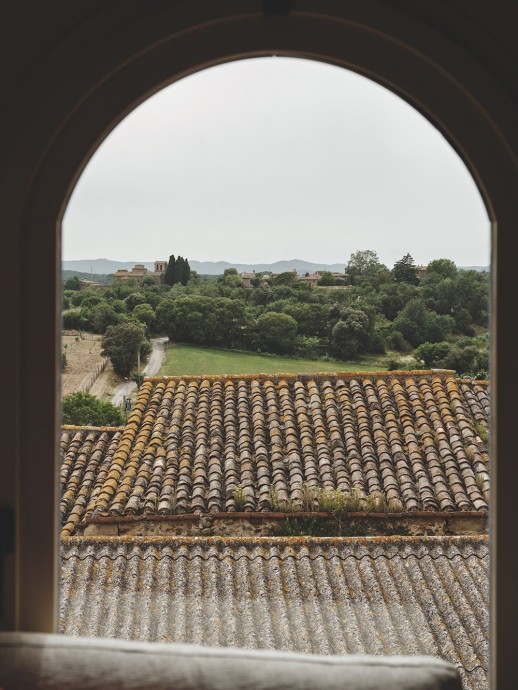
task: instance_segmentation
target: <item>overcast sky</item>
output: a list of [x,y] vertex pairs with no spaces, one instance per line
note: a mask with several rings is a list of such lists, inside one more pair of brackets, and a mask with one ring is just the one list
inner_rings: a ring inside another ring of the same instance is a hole
[[409,105],[386,89],[350,71],[322,63],[288,58],[261,58],[230,63],[202,71],[164,89],[133,111],[108,137],[90,161],[74,191],[64,219],[64,259],[153,260],[179,254],[190,259],[255,263],[297,258],[322,263],[345,262],[353,251],[373,248],[388,266],[409,251],[418,264],[440,257],[452,258],[458,265],[485,265],[489,263],[489,222],[480,195],[465,166],[440,133]]

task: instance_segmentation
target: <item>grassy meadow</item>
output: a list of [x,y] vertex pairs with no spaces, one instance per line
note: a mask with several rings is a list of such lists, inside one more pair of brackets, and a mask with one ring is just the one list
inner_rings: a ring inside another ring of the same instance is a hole
[[386,368],[387,355],[364,357],[352,362],[313,360],[307,360],[285,356],[262,354],[256,354],[249,352],[192,346],[190,345],[176,344],[167,349],[162,366],[158,375],[187,375],[254,374],[335,372],[342,371],[367,371],[382,370]]

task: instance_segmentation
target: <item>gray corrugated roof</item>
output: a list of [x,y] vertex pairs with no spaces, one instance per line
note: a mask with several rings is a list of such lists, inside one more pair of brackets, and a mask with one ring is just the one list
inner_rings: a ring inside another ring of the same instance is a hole
[[428,654],[448,659],[460,669],[466,690],[481,690],[487,687],[488,627],[488,545],[485,537],[373,538],[324,539],[300,538],[227,539],[209,538],[119,538],[70,538],[62,544],[62,629],[66,634],[254,648],[271,648],[323,654]]

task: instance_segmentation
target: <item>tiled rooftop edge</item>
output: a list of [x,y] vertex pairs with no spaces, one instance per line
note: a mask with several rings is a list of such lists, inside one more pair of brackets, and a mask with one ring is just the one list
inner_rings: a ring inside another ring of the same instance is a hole
[[115,427],[111,426],[96,426],[74,425],[69,425],[63,424],[61,428],[65,431],[89,431],[112,432],[123,431],[125,428],[125,426],[119,426]]
[[442,544],[460,544],[465,543],[488,544],[488,535],[436,536],[382,536],[356,537],[310,537],[306,536],[294,537],[226,537],[214,536],[210,537],[164,536],[104,536],[77,536],[63,537],[60,542],[65,545],[110,544],[121,544],[177,546],[184,545],[235,547],[295,546],[299,547],[310,546],[366,546],[372,545],[403,546],[434,546]]
[[[364,378],[374,378],[378,379],[435,376],[450,377],[456,374],[455,370],[439,369],[429,370],[410,370],[376,371],[316,372],[312,373],[279,373],[271,374],[267,373],[245,374],[198,375],[159,376],[145,377],[144,381],[156,383],[174,381],[202,381],[207,380],[211,381],[240,380],[276,381],[280,379],[292,381],[318,380],[324,378],[339,378],[343,379]],[[470,379],[459,379],[459,381],[470,382]],[[476,381],[477,384],[487,382]]]

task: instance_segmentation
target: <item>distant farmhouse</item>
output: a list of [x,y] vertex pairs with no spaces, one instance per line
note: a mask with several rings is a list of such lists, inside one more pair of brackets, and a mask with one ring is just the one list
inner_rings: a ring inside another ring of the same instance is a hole
[[[241,278],[243,287],[247,288],[252,286],[252,281],[258,277],[263,285],[271,279],[276,278],[281,274],[269,272],[258,274],[254,272],[245,272],[241,273]],[[323,272],[318,271],[314,273],[306,273],[303,275],[299,275],[296,269],[293,269],[293,273],[297,282],[305,283],[313,287],[317,286],[323,276]],[[334,279],[344,281],[346,277],[346,273],[330,272]],[[336,285],[334,286],[327,286],[330,287],[346,287],[343,285]]]
[[167,261],[159,261],[154,261],[154,271],[150,271],[142,264],[137,264],[129,271],[125,269],[120,269],[115,272],[114,277],[115,282],[123,283],[132,282],[137,285],[142,285],[144,278],[150,278],[157,284],[162,284],[164,281],[164,276],[167,266]]
[[422,280],[426,275],[428,266],[426,265],[418,265],[415,267],[416,271],[416,277],[420,280]]
[[109,287],[108,285],[104,285],[96,281],[84,279],[80,279],[78,282],[78,288],[79,290],[83,290],[93,288],[102,288]]

